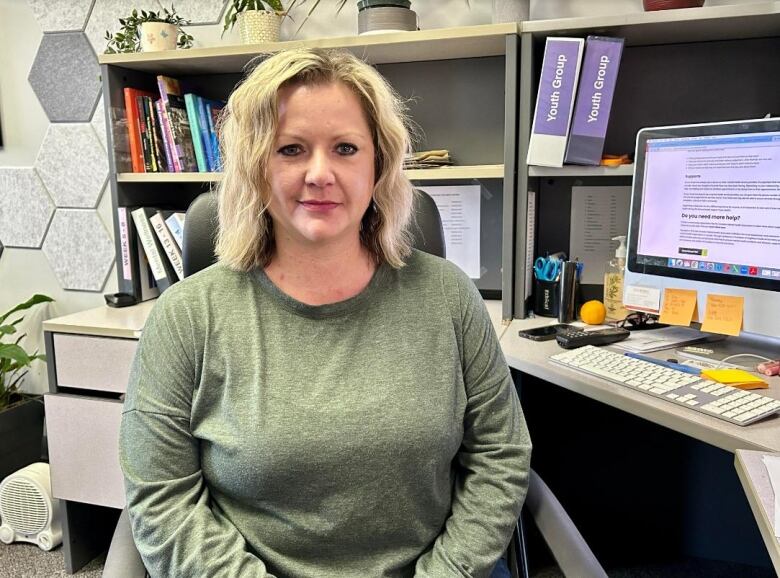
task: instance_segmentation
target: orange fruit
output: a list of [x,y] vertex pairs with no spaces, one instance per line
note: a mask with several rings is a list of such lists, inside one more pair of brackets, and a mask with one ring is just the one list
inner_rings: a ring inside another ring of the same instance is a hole
[[602,302],[598,300],[590,300],[582,305],[580,312],[580,317],[583,322],[589,325],[598,325],[603,323],[606,317],[606,308]]

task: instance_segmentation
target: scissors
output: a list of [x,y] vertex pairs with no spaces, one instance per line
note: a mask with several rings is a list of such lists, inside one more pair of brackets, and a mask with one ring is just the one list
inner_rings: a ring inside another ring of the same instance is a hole
[[537,257],[534,264],[534,272],[536,279],[544,281],[556,281],[559,275],[561,266],[561,260],[555,258],[549,257]]

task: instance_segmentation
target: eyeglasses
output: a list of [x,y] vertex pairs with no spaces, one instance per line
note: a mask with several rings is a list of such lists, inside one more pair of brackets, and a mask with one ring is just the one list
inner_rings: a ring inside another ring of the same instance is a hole
[[629,329],[634,329],[638,330],[656,327],[659,325],[658,318],[656,315],[639,312],[632,312],[623,319],[617,322],[617,327],[626,328],[627,324]]

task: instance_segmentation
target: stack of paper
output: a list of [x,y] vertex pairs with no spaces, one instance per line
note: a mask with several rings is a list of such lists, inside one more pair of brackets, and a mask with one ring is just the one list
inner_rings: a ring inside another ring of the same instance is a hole
[[774,492],[774,519],[773,521],[775,536],[780,539],[780,456],[771,456],[767,455],[763,457],[763,461],[768,472],[770,481]]
[[407,155],[404,161],[404,169],[410,169],[435,168],[435,167],[452,165],[453,163],[448,150],[443,149],[441,150],[419,151]]
[[669,326],[664,328],[648,330],[632,331],[630,336],[625,340],[618,343],[614,344],[615,347],[634,352],[643,353],[657,351],[703,340],[707,337],[698,330],[686,327]]

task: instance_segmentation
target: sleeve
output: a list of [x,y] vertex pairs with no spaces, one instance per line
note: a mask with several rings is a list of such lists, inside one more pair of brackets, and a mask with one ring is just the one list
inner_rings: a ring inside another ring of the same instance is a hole
[[447,576],[487,577],[507,546],[524,502],[529,482],[531,443],[518,397],[507,365],[484,303],[473,283],[464,276],[459,281],[459,301],[462,338],[461,360],[467,397],[463,440],[456,458],[456,477],[450,515],[431,549],[418,559],[415,576],[419,578]]
[[136,545],[150,576],[272,577],[261,560],[248,551],[244,538],[233,524],[223,516],[216,516],[210,506],[210,496],[200,468],[199,443],[190,430],[190,411],[197,373],[195,340],[184,308],[164,294],[155,306],[144,328],[131,370],[120,430],[120,464],[124,474],[128,513]]

